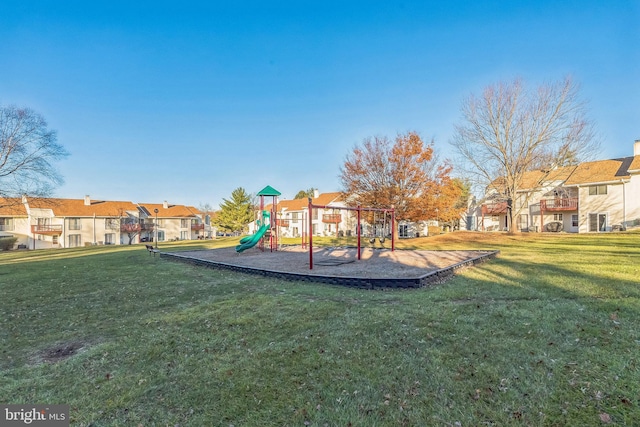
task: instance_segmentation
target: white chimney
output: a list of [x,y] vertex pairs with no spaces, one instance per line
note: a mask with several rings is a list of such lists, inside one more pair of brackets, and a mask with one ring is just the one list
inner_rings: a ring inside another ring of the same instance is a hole
[[163,203],[163,207],[164,209],[168,209],[168,202],[165,200]]
[[24,194],[22,196],[22,202],[23,204],[27,204],[28,202],[27,196],[28,195]]
[[313,198],[317,198],[319,197],[319,193],[318,189],[314,189],[313,192]]
[[84,205],[86,206],[90,206],[91,204],[91,200],[89,195],[85,195],[84,200]]
[[634,156],[640,156],[640,139],[636,139],[634,143]]

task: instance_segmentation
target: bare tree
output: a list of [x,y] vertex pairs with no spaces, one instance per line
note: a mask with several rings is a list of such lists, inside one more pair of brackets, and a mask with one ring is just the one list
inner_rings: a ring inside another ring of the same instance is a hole
[[0,197],[18,197],[25,195],[36,197],[44,197],[49,196],[53,188],[62,183],[62,178],[51,162],[65,158],[69,153],[58,143],[55,131],[49,130],[43,117],[30,109],[11,106],[0,106]]
[[[538,180],[538,186],[543,184],[545,176],[558,167],[565,166],[593,157],[599,148],[592,122],[586,118],[585,103],[580,100],[578,87],[569,77],[559,82],[544,84],[532,91],[526,89],[522,81],[517,79],[509,83],[502,82],[486,87],[481,97],[471,96],[462,102],[462,120],[455,128],[452,144],[460,156],[458,171],[475,184],[495,192],[497,198],[508,205],[508,224],[514,232],[516,227],[511,227],[522,206],[513,208],[516,192],[521,189],[523,178],[528,171],[543,170],[542,179]],[[526,196],[536,191],[534,187]]]

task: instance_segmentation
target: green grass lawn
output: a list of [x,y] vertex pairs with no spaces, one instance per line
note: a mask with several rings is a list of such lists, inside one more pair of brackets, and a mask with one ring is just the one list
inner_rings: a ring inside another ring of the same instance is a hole
[[[640,233],[596,235],[482,234],[458,232],[435,237],[400,241],[397,248],[444,249],[500,249],[499,258],[462,272],[444,284],[416,290],[372,291],[278,280],[190,266],[150,256],[143,245],[0,253],[0,403],[70,404],[73,426],[481,426],[561,426],[640,425]],[[237,239],[167,244],[160,249],[177,250],[233,245]],[[67,352],[76,354],[52,362]]]

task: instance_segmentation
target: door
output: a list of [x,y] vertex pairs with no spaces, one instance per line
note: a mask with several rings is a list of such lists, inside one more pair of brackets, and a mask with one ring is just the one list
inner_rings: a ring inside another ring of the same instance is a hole
[[529,225],[528,214],[520,214],[519,217],[519,229],[522,231],[530,231],[529,229]]
[[603,232],[607,231],[607,213],[589,213],[589,232]]

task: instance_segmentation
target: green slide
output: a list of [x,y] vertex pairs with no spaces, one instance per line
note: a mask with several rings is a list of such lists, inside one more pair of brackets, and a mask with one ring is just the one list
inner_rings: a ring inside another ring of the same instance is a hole
[[240,245],[236,246],[236,252],[240,253],[247,249],[248,249],[256,245],[268,230],[269,230],[270,226],[269,224],[263,224],[253,235],[244,237],[240,242]]

